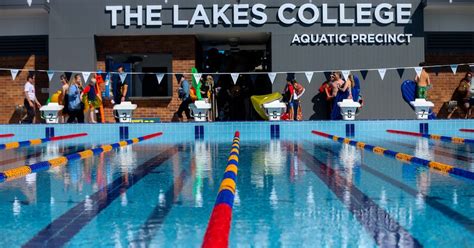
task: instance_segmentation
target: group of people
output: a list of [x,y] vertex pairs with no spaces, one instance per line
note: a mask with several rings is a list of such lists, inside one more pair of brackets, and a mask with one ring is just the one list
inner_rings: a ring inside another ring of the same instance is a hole
[[[84,123],[86,118],[89,123],[104,122],[103,109],[103,105],[107,99],[113,104],[119,104],[126,99],[128,87],[126,82],[121,80],[119,75],[124,72],[124,68],[120,66],[117,70],[118,74],[114,74],[111,79],[115,87],[105,87],[111,82],[106,82],[100,73],[93,73],[88,83],[84,83],[81,74],[74,74],[70,80],[64,75],[60,75],[61,89],[49,100],[65,107],[60,113],[60,122],[65,123]],[[27,78],[24,89],[25,94],[24,105],[26,109],[26,115],[20,122],[26,124],[35,123],[37,110],[42,107],[36,96],[34,86],[36,78],[36,74],[30,73]]]
[[363,103],[360,94],[360,87],[358,79],[351,74],[344,80],[341,71],[335,71],[330,74],[329,80],[323,83],[319,89],[319,93],[325,97],[328,115],[327,119],[336,120],[342,119],[341,110],[337,103],[341,102],[345,99],[351,99],[354,101]]

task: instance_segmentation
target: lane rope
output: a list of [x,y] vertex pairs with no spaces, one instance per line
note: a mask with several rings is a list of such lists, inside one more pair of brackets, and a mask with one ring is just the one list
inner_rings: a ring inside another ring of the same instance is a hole
[[240,148],[240,134],[237,130],[234,137],[232,147],[227,162],[227,166],[222,180],[219,189],[217,197],[206,231],[202,245],[203,248],[207,248],[228,247],[228,242],[231,225],[232,215],[232,211],[236,189],[236,180],[238,171]]
[[15,135],[13,134],[9,133],[11,134],[0,134],[0,138],[7,138],[12,137]]
[[15,149],[23,147],[35,146],[38,145],[53,141],[56,141],[70,139],[86,136],[89,134],[85,133],[76,133],[78,134],[74,134],[59,136],[48,138],[38,139],[34,139],[23,141],[15,142],[11,142],[3,144],[0,144],[0,150],[4,150]]
[[356,141],[351,139],[345,138],[340,137],[317,131],[313,130],[312,133],[319,136],[344,144],[354,146],[362,150],[367,150],[379,155],[383,155],[394,158],[400,161],[419,165],[437,170],[446,173],[458,176],[472,180],[474,180],[474,172],[469,171],[462,169],[443,163],[428,160],[417,157],[411,155],[390,150],[382,147],[374,146],[361,142]]
[[163,132],[159,132],[137,138],[122,141],[108,145],[103,145],[97,148],[85,150],[80,152],[75,153],[36,163],[30,165],[26,165],[11,169],[0,172],[0,183],[24,177],[29,174],[48,170],[51,168],[62,166],[72,161],[76,160],[80,160],[104,153],[123,147],[141,142],[150,139],[160,136]]
[[447,142],[449,143],[460,144],[474,144],[474,140],[472,139],[467,139],[459,137],[454,137],[446,136],[431,134],[424,134],[420,133],[412,132],[397,130],[387,130],[388,133],[403,135],[410,136],[420,137]]

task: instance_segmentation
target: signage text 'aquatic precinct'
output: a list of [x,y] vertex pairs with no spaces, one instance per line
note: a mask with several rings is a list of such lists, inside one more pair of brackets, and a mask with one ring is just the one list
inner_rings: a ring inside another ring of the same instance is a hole
[[[206,6],[199,4],[192,8],[182,8],[178,5],[167,6],[159,5],[138,5],[133,7],[129,5],[109,5],[105,7],[106,14],[110,14],[111,26],[114,28],[118,26],[160,27],[166,24],[175,27],[184,27],[191,28],[198,25],[209,27],[239,25],[263,26],[268,22],[270,14],[266,4],[257,3],[255,4],[229,4]],[[310,26],[317,24],[322,26],[329,25],[369,25],[373,24],[384,25],[394,24],[399,25],[406,25],[411,23],[412,3],[399,3],[395,4],[383,3],[376,4],[368,3],[358,3],[352,6],[347,6],[343,3],[333,6],[323,3],[319,5],[312,3],[306,3],[299,6],[292,3],[286,3],[276,8],[276,21],[285,26],[299,25]],[[295,34],[292,39],[291,44],[301,45],[307,44],[408,44],[413,34]],[[171,17],[164,18],[163,13],[171,13]],[[164,19],[169,21],[171,23],[164,23]]]

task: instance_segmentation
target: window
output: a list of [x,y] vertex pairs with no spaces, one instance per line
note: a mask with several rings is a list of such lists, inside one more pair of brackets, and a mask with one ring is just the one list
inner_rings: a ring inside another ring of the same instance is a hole
[[159,85],[156,73],[168,73],[172,72],[172,54],[120,54],[118,55],[107,55],[106,66],[107,71],[117,71],[118,66],[123,66],[126,72],[141,72],[145,74],[137,74],[127,75],[127,80],[129,91],[128,96],[132,98],[150,98],[163,97],[168,98],[172,96],[172,76],[166,74]]

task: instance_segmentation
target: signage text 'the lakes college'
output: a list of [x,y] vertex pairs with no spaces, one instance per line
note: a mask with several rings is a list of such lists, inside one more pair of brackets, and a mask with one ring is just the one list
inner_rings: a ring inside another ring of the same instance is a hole
[[[200,3],[191,9],[181,9],[179,5],[164,8],[163,5],[138,5],[133,8],[129,5],[109,5],[105,7],[106,13],[110,14],[111,25],[114,29],[119,25],[127,27],[133,26],[142,27],[160,27],[164,25],[162,14],[171,12],[172,17],[167,17],[172,27],[184,27],[191,28],[197,25],[208,27],[239,25],[250,25],[261,26],[267,24],[269,15],[266,4],[257,3],[252,5],[246,4],[226,4],[222,5],[216,4],[206,7]],[[387,25],[391,24],[404,25],[410,24],[412,12],[412,3],[398,3],[393,5],[388,3],[373,4],[369,3],[358,3],[353,6],[347,6],[343,3],[331,7],[324,3],[319,6],[312,3],[305,3],[300,6],[290,3],[285,3],[277,8],[276,18],[278,23],[285,26],[289,26],[297,24],[308,26],[318,23],[322,25],[361,25],[366,26],[375,23],[381,25]],[[370,45],[374,44],[385,45],[399,45],[411,43],[412,34],[355,33],[353,34],[294,34],[291,39],[290,45],[326,45],[337,44],[342,45],[347,44]],[[120,15],[124,17],[119,19]]]
[[[284,3],[278,9],[277,18],[279,23],[286,25],[291,25],[299,23],[306,25],[312,25],[316,23],[327,24],[370,24],[374,23],[385,24],[410,24],[412,3],[398,3],[394,5],[387,3],[381,3],[376,5],[369,3],[359,3],[352,7],[347,7],[342,2],[337,6],[338,10],[332,17],[330,13],[328,4],[324,3],[319,6],[312,3],[307,3],[300,6],[290,3]],[[201,4],[196,5],[192,15],[185,19],[182,15],[182,10],[179,5],[173,5],[172,10],[172,26],[184,26],[191,27],[197,25],[209,26],[228,25],[264,25],[268,21],[267,6],[264,4],[258,3],[251,6],[248,4],[226,4],[222,5],[214,4],[207,9]],[[120,24],[118,22],[120,14],[124,16],[122,25],[128,27],[132,25],[141,26],[150,26],[159,27],[163,25],[162,15],[163,5],[139,5],[133,8],[129,5],[107,5],[105,11],[111,15],[111,26],[115,27]],[[355,12],[354,18],[348,17],[350,11]]]

